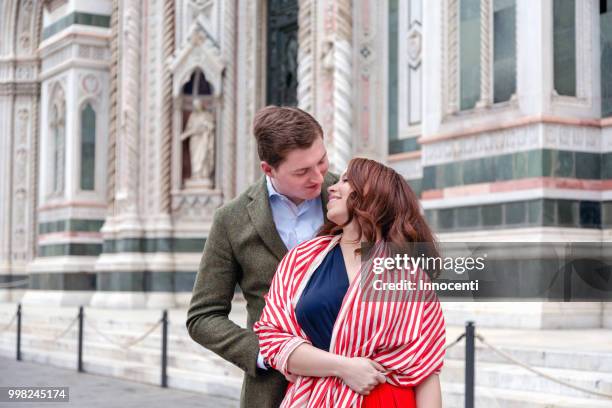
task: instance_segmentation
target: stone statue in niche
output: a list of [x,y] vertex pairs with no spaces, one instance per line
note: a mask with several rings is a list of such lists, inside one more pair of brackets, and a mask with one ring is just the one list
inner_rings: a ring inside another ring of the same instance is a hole
[[181,140],[188,140],[191,169],[191,177],[186,181],[187,187],[197,187],[212,188],[214,184],[213,182],[215,165],[215,122],[214,115],[209,111],[204,108],[203,100],[195,99],[193,103],[193,110],[189,117],[184,131],[181,136]]

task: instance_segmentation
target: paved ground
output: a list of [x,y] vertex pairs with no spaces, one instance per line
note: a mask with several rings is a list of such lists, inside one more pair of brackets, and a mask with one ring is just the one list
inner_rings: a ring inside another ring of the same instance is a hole
[[0,402],[0,407],[14,407],[18,408],[37,407],[47,408],[74,407],[90,408],[111,407],[134,408],[138,407],[157,408],[236,408],[239,403],[226,399],[173,389],[165,389],[155,386],[149,385],[96,375],[81,373],[75,371],[27,362],[21,362],[0,356],[0,387],[17,386],[30,386],[49,387],[58,386],[69,387],[70,403],[32,402],[23,403],[5,402]]

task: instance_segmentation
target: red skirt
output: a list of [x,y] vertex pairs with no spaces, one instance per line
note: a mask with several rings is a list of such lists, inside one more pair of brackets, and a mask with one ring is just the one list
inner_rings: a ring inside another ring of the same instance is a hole
[[407,388],[394,386],[388,383],[378,384],[368,395],[363,397],[362,408],[416,408],[416,400],[413,386]]

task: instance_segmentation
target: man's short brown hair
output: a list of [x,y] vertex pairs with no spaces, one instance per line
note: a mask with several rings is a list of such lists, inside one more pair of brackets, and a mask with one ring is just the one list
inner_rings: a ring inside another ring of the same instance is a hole
[[323,138],[323,132],[319,123],[308,113],[298,108],[292,107],[282,107],[271,105],[262,109],[256,113],[253,124],[253,132],[256,139],[259,158],[273,167],[277,167],[285,158],[288,152],[295,149],[308,149],[318,137]]

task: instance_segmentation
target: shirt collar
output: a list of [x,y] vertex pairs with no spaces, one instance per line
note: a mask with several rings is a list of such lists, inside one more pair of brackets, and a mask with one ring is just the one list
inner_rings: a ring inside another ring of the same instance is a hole
[[301,204],[296,206],[288,197],[280,193],[275,189],[273,185],[270,177],[266,175],[266,182],[269,200],[276,196],[286,202],[290,203],[294,206],[299,209],[304,209],[308,207],[320,197],[313,199],[303,201]]
[[288,198],[278,192],[274,187],[269,176],[266,175],[266,183],[267,187],[268,195],[270,198],[274,196],[275,196],[283,197]]

